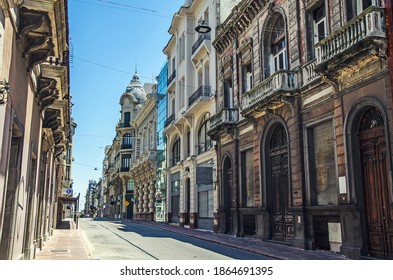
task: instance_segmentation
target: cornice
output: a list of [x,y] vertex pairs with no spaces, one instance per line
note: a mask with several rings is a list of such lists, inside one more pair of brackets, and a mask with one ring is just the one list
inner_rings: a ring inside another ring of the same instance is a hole
[[236,5],[233,9],[231,13],[222,25],[219,26],[218,31],[216,38],[213,43],[213,45],[216,49],[218,53],[224,52],[226,48],[231,45],[231,41],[232,42],[249,27],[253,20],[256,16],[262,9],[268,5],[268,0],[245,0]]

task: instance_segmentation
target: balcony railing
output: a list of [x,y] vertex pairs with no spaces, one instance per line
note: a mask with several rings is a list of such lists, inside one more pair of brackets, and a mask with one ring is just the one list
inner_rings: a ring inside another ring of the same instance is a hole
[[202,43],[205,40],[209,40],[211,39],[210,34],[211,33],[204,33],[199,36],[197,40],[192,47],[192,54],[196,53],[195,52]]
[[199,143],[197,146],[198,150],[198,154],[201,154],[209,150],[212,146],[212,142],[210,140],[208,141]]
[[169,126],[175,119],[175,115],[173,113],[172,115],[168,117],[165,121],[164,126],[165,127]]
[[132,149],[132,146],[134,145],[130,144],[121,144],[120,149],[123,150],[128,149]]
[[210,130],[208,131],[212,131],[219,127],[223,125],[236,124],[238,121],[238,109],[236,108],[223,108],[221,111],[214,115],[210,118]]
[[130,123],[129,122],[125,122],[123,123],[119,123],[119,128],[126,128],[131,127]]
[[120,169],[120,172],[128,172],[130,168],[126,166],[122,166]]
[[211,95],[211,87],[206,85],[202,85],[204,86],[200,86],[189,98],[189,106],[190,106],[200,97],[210,97]]
[[167,86],[170,85],[170,84],[174,79],[176,76],[176,71],[175,69],[169,77],[168,76],[167,82]]
[[306,85],[311,82],[317,79],[319,76],[315,71],[316,66],[317,64],[317,60],[315,59],[310,62],[306,64],[302,67],[303,82],[302,86]]
[[272,97],[277,93],[288,92],[292,92],[298,89],[298,84],[296,72],[292,71],[284,70],[280,70],[256,86],[246,93],[244,95],[242,99],[242,112],[252,109],[256,104],[263,103],[271,97]]
[[382,7],[370,6],[359,15],[348,22],[341,28],[316,44],[317,64],[325,62],[337,55],[345,51],[364,39],[372,37],[380,37],[384,38],[386,37],[384,25],[384,15]]

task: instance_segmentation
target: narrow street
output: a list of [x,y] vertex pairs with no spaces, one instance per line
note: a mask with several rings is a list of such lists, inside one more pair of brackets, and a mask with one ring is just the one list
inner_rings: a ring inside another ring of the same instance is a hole
[[89,218],[79,219],[79,227],[85,240],[88,245],[88,249],[92,259],[111,260],[193,260],[228,260],[232,259],[245,260],[266,260],[271,258],[257,254],[213,243],[152,227],[130,222],[124,223],[120,221],[102,220],[96,220]]

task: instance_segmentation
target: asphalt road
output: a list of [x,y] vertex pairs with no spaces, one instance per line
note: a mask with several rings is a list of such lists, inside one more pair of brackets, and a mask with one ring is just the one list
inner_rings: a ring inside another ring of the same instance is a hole
[[122,223],[121,221],[99,220],[94,220],[90,218],[79,219],[79,227],[85,240],[87,241],[89,251],[92,259],[111,260],[228,260],[232,259],[243,260],[266,260],[271,258],[257,254],[190,237],[156,228],[134,223]]

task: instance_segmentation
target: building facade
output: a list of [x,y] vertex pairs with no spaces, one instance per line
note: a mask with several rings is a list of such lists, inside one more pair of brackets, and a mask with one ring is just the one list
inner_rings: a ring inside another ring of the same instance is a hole
[[155,217],[156,187],[157,169],[157,85],[151,86],[151,84],[145,84],[146,92],[148,92],[146,99],[142,106],[137,113],[131,124],[135,132],[135,139],[136,145],[132,160],[130,171],[134,185],[135,211],[135,220],[146,220],[153,221]]
[[242,0],[220,27],[214,45],[217,51],[218,91],[216,97],[217,113],[211,117],[209,134],[217,143],[219,200],[218,231],[243,236],[251,236],[308,249],[316,248],[340,252],[352,258],[371,257],[392,258],[392,162],[392,95],[387,56],[387,41],[385,23],[384,3],[379,1],[343,1],[342,5],[333,1],[269,1]]
[[36,251],[41,249],[46,240],[50,237],[61,215],[58,211],[58,199],[62,194],[62,183],[64,178],[68,180],[67,173],[66,151],[69,143],[71,118],[69,84],[69,65],[68,14],[67,1],[44,0],[40,1],[23,1],[1,0],[0,5],[0,81],[0,153],[0,259],[34,259]]
[[167,118],[167,91],[168,69],[168,63],[166,62],[162,68],[158,76],[157,83],[157,164],[156,162],[157,170],[156,175],[155,216],[155,221],[160,222],[166,222],[166,200],[167,194],[166,183],[166,138],[164,134],[165,122]]

